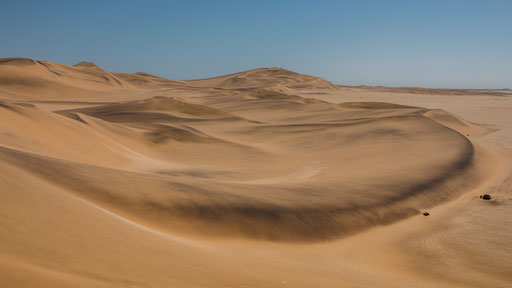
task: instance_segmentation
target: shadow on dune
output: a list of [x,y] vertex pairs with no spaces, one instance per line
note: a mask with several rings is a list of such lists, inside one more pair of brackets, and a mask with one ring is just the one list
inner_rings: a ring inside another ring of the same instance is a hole
[[177,182],[164,176],[143,174],[76,163],[33,154],[4,147],[0,147],[0,154],[2,159],[27,170],[65,188],[78,196],[124,217],[174,233],[188,233],[221,237],[245,237],[278,241],[310,242],[315,241],[323,241],[348,235],[376,225],[384,225],[418,213],[420,208],[437,204],[454,196],[465,172],[471,167],[475,149],[469,140],[465,140],[465,147],[461,157],[436,177],[410,187],[404,187],[403,191],[377,204],[348,207],[342,203],[299,205],[285,205],[232,193],[231,189],[244,189],[241,185],[232,186],[207,183],[202,184]]

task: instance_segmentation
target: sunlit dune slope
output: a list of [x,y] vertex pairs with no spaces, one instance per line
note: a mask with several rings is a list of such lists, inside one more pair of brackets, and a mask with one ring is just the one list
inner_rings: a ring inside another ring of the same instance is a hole
[[183,81],[177,81],[163,78],[146,73],[141,72],[131,73],[111,73],[120,79],[130,84],[135,87],[144,88],[150,88],[161,87],[161,88],[181,86],[187,86]]
[[215,87],[228,89],[245,88],[264,88],[268,90],[280,91],[283,92],[304,89],[319,90],[333,90],[337,89],[337,86],[321,78],[294,72],[281,68],[261,68],[223,76],[205,79],[185,81],[193,86],[206,87]]
[[[323,79],[278,68],[262,68],[208,79],[175,81],[143,73],[128,74],[108,72],[88,61],[72,66],[23,58],[0,58],[0,282],[2,287],[318,287],[503,287],[510,282],[509,232],[510,164],[507,147],[511,138],[507,117],[499,116],[507,106],[497,106],[473,122],[444,109],[447,93],[433,104],[422,98],[404,99],[406,93],[373,88],[336,86]],[[501,128],[473,123],[483,119],[504,120]],[[489,201],[478,198],[483,193],[493,194]],[[479,107],[478,98],[470,98],[472,105]]]
[[[224,236],[233,235],[278,240],[314,241],[346,235],[375,225],[388,223],[419,212],[422,208],[429,207],[456,195],[459,179],[471,166],[474,148],[465,136],[424,116],[426,110],[413,107],[376,106],[363,109],[365,117],[354,118],[354,107],[346,108],[323,102],[303,102],[300,97],[263,97],[259,91],[258,97],[231,99],[237,107],[264,100],[274,114],[279,115],[280,107],[272,105],[272,101],[291,101],[310,113],[308,119],[290,121],[291,113],[283,113],[282,117],[250,121],[231,112],[163,96],[142,100],[61,111],[57,114],[18,104],[3,104],[2,117],[11,121],[1,129],[5,133],[3,159],[47,179],[106,209],[111,209],[127,217],[170,232]],[[113,179],[122,184],[113,186]]]
[[78,64],[74,66],[65,65],[46,61],[40,61],[24,58],[5,58],[0,60],[0,91],[12,97],[18,97],[30,99],[70,99],[93,95],[99,91],[124,89],[130,87],[127,83],[92,63],[84,62]]

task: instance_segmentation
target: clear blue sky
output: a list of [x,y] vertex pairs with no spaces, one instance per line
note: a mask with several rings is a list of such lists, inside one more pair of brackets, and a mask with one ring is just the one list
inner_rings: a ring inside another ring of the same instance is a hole
[[0,0],[0,57],[20,56],[69,64],[90,60],[110,71],[119,72],[134,72],[141,71],[178,80],[215,76],[260,67],[282,67],[299,72],[320,76],[338,84],[357,85],[361,84],[376,85],[460,88],[512,88],[512,1],[485,0],[443,1],[383,1],[213,1],[18,1]]

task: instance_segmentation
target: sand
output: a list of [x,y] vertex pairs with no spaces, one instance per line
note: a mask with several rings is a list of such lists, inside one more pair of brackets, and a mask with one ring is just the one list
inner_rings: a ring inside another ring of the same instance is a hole
[[[339,86],[317,77],[296,73],[280,68],[262,68],[209,79],[174,81],[143,73],[111,73],[87,61],[73,66],[23,58],[0,58],[0,281],[3,287],[508,287],[512,281],[512,218],[509,213],[512,203],[512,95],[495,91]],[[491,194],[491,201],[479,199],[480,194]]]

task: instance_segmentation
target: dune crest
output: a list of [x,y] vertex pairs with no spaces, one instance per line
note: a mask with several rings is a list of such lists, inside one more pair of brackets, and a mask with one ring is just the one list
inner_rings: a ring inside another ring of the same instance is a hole
[[294,90],[305,89],[336,90],[337,86],[321,78],[294,72],[278,67],[272,68],[261,68],[228,75],[211,78],[187,81],[190,85],[201,87],[218,87],[227,89],[248,88],[264,88],[268,90],[272,90],[282,92],[289,92]]
[[8,95],[14,99],[36,99],[40,100],[53,99],[75,99],[81,97],[89,97],[112,90],[129,88],[128,84],[121,80],[111,73],[106,71],[92,63],[87,62],[83,62],[73,66],[66,65],[45,61],[36,61],[25,58],[6,58],[0,60],[0,93]]

